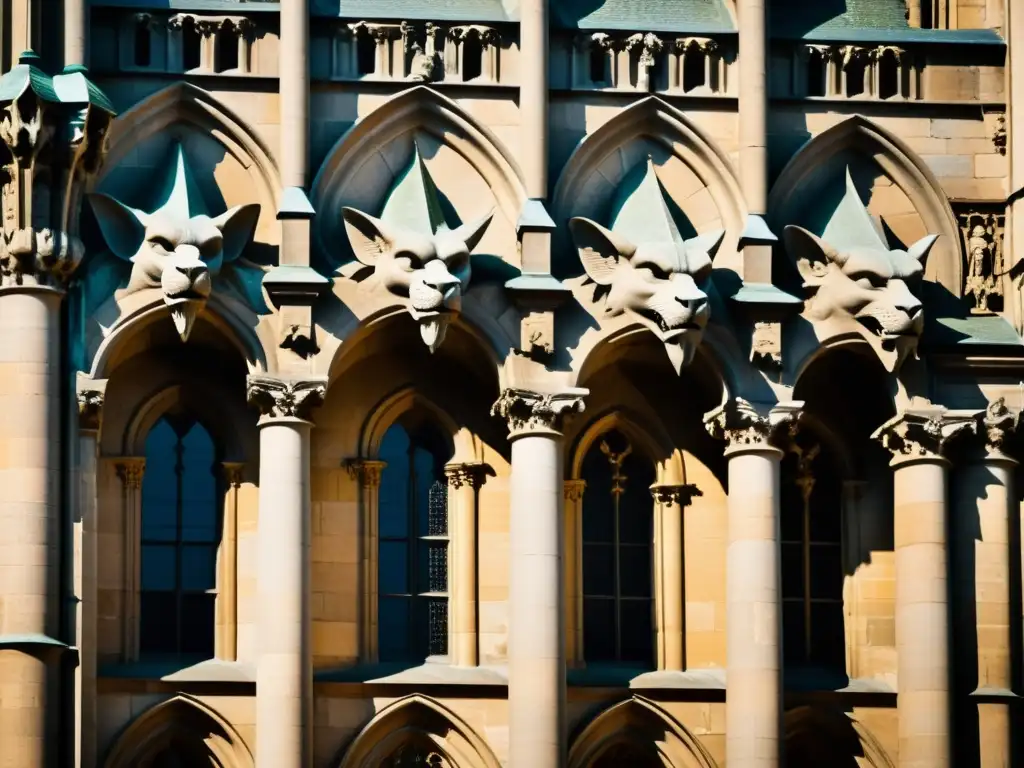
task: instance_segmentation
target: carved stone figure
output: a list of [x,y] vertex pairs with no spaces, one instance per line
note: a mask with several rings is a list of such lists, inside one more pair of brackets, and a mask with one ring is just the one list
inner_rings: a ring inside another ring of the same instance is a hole
[[408,300],[409,311],[419,325],[421,337],[433,353],[441,345],[454,314],[460,311],[462,294],[468,290],[471,276],[470,253],[480,241],[493,215],[493,211],[473,221],[452,229],[446,222],[436,187],[420,155],[418,147],[414,147],[412,160],[389,193],[379,218],[352,208],[343,208],[343,214],[349,239],[358,262],[373,269],[373,276],[393,294]]
[[1001,217],[995,214],[975,211],[970,211],[960,215],[960,224],[965,248],[966,268],[964,280],[964,295],[973,299],[972,313],[985,314],[992,310],[1001,309],[1002,283],[1000,279],[1004,273],[1001,243],[1002,228]]
[[890,249],[860,197],[847,168],[845,193],[820,237],[799,226],[789,225],[784,230],[785,243],[790,256],[795,259],[807,293],[805,316],[812,321],[826,323],[851,318],[858,321],[870,340],[879,343],[891,370],[916,346],[923,328],[922,304],[911,288],[917,288],[923,274],[923,263],[938,235],[927,235],[906,249]]
[[207,215],[203,199],[193,178],[182,147],[175,145],[170,170],[158,197],[161,202],[149,213],[127,206],[105,194],[92,194],[88,197],[111,253],[132,264],[130,277],[122,297],[147,289],[160,288],[182,341],[187,341],[197,315],[204,307],[212,292],[215,279],[228,267],[250,267],[255,274],[248,277],[250,281],[262,279],[262,271],[241,259],[241,255],[252,239],[260,212],[259,204],[237,206],[214,218]]
[[710,316],[708,296],[704,289],[711,275],[712,259],[724,236],[724,231],[718,230],[684,240],[668,207],[652,161],[648,159],[625,176],[613,202],[610,229],[582,216],[570,220],[569,227],[586,274],[607,296],[605,313],[610,316],[629,314],[653,332],[662,341],[677,372],[692,361]]

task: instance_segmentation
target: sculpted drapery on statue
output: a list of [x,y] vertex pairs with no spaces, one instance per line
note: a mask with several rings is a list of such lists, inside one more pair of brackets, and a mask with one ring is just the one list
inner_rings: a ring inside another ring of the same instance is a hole
[[[445,219],[437,189],[414,142],[412,159],[387,196],[379,218],[349,207],[343,209],[346,230],[357,261],[352,278],[378,280],[391,294],[408,299],[409,311],[418,324],[423,341],[433,353],[444,340],[447,328],[454,314],[460,311],[462,294],[469,288],[471,276],[470,253],[478,244],[493,216],[493,212],[453,229]],[[372,268],[372,272],[359,269],[359,265]]]
[[214,218],[208,215],[205,203],[181,145],[175,144],[164,181],[158,188],[157,205],[149,213],[129,207],[105,194],[91,194],[89,199],[108,247],[114,255],[131,264],[130,276],[121,296],[127,296],[146,289],[160,289],[180,337],[187,341],[195,320],[215,289],[235,292],[252,309],[260,308],[259,287],[264,271],[241,256],[253,237],[260,211],[259,204],[237,206]]
[[724,230],[718,230],[687,239],[683,238],[667,204],[652,161],[650,157],[625,176],[617,191],[608,228],[584,217],[575,217],[569,221],[569,227],[587,276],[598,286],[597,295],[606,294],[605,312],[609,316],[629,314],[649,329],[662,341],[677,372],[692,361],[710,317],[709,288],[713,257],[722,241]]
[[923,327],[922,303],[915,294],[924,273],[923,263],[938,236],[927,235],[906,249],[890,249],[880,225],[867,210],[847,168],[845,194],[833,213],[820,237],[799,226],[789,225],[784,229],[785,246],[799,269],[807,296],[805,316],[823,328],[818,337],[838,335],[846,331],[841,326],[852,319],[859,324],[859,330],[875,348],[888,371],[896,370],[910,352],[915,352]]

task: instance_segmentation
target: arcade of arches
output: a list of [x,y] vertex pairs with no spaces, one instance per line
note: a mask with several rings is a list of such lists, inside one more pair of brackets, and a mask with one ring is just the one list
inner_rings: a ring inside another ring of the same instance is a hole
[[1004,0],[671,0],[447,0],[443,3],[202,0],[6,0],[0,17],[0,768],[780,768],[1001,768],[1024,764],[1020,413],[1024,407],[1024,287],[1017,245],[1024,241],[1024,124],[1006,109],[1024,101],[1024,9]]

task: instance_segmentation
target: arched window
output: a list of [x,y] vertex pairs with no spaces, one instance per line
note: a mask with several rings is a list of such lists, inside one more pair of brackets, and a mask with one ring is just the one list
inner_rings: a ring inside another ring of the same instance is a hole
[[389,428],[382,440],[379,456],[385,463],[379,492],[378,615],[380,661],[422,661],[429,656],[445,656],[448,651],[448,529],[447,484],[443,468],[452,455],[437,428],[428,421],[411,417],[401,419]]
[[141,532],[141,575],[139,651],[143,656],[212,658],[214,650],[214,621],[216,577],[216,561],[220,527],[220,497],[215,446],[210,434],[198,421],[181,412],[165,415],[151,430],[145,444],[146,463],[142,489]]
[[650,666],[653,661],[652,582],[653,500],[650,489],[655,480],[653,464],[635,451],[624,435],[611,430],[593,444],[583,460],[582,474],[586,484],[582,514],[583,652],[586,663],[621,662]]
[[842,498],[840,477],[824,449],[809,437],[800,437],[782,463],[781,536],[784,650],[786,663],[841,673],[845,671],[845,641],[842,591],[844,578],[842,560]]

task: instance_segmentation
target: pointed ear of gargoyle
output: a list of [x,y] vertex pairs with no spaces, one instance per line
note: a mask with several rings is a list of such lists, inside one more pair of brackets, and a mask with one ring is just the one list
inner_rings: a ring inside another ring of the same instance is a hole
[[826,275],[829,262],[838,263],[836,251],[820,238],[804,228],[794,225],[789,225],[784,228],[783,235],[786,248],[790,255],[796,262],[799,271],[806,285],[815,283]]
[[131,261],[141,247],[145,237],[144,215],[124,205],[109,195],[98,193],[88,194],[89,202],[94,212],[106,244],[114,255],[126,261]]
[[234,207],[212,220],[214,225],[221,231],[223,240],[222,251],[224,263],[229,263],[239,258],[253,238],[260,213],[260,206],[256,204],[248,204]]
[[932,248],[938,239],[938,235],[927,235],[910,246],[907,251],[908,255],[920,262],[923,266]]
[[636,250],[635,246],[594,221],[583,217],[575,217],[569,220],[569,228],[578,251],[581,262],[589,278],[599,285],[605,286],[610,285],[621,258],[631,258]]
[[713,260],[724,239],[725,230],[721,229],[698,235],[684,241],[687,259],[686,269],[692,276],[702,279],[711,271]]
[[358,261],[367,266],[375,266],[377,259],[391,248],[395,237],[383,221],[353,208],[345,207],[342,211],[346,229],[353,251]]
[[468,251],[473,251],[480,241],[493,217],[494,212],[493,209],[484,216],[476,220],[463,224],[452,231],[452,235],[465,243]]

